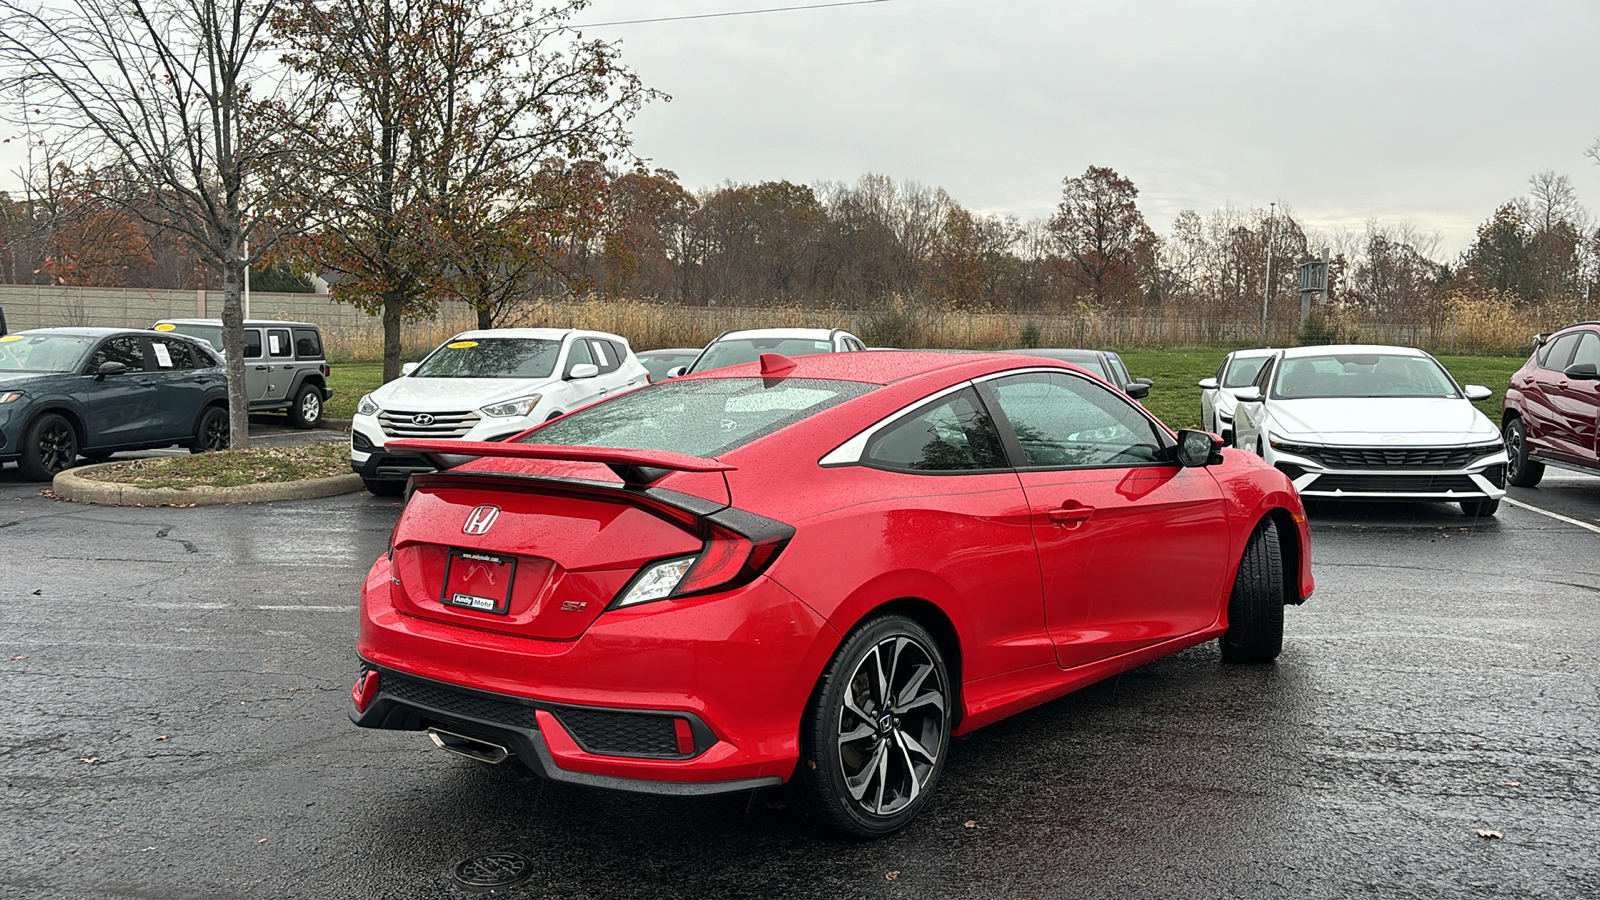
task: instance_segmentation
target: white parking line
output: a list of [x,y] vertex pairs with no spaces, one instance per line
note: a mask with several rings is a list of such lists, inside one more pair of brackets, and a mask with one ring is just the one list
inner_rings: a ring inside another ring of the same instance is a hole
[[359,608],[354,605],[343,605],[339,606],[325,605],[258,605],[253,607],[257,610],[290,611],[334,611],[341,612],[354,611]]
[[1515,507],[1521,508],[1570,524],[1583,528],[1596,533],[1600,533],[1600,527],[1583,521],[1571,518],[1524,503],[1505,496],[1503,501]]

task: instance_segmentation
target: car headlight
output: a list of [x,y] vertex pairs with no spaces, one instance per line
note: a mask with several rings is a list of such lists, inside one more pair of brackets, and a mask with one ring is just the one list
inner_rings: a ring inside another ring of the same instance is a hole
[[20,391],[12,391],[8,392],[0,393],[0,404],[7,404],[18,401],[24,396],[24,392]]
[[381,410],[377,403],[373,401],[371,393],[362,397],[358,404],[356,412],[359,415],[363,415],[368,416],[375,415]]
[[631,585],[614,603],[617,608],[661,599],[670,595],[697,560],[697,555],[661,561],[645,568],[634,579]]
[[1270,439],[1270,443],[1272,447],[1280,452],[1302,456],[1315,454],[1319,448],[1308,445],[1297,444],[1281,441],[1277,439]]
[[527,417],[543,397],[539,393],[523,397],[491,405],[481,408],[481,412],[492,417]]

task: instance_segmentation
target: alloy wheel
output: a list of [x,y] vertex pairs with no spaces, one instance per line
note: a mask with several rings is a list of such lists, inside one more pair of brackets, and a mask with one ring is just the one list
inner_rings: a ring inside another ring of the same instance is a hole
[[70,425],[63,421],[57,421],[48,424],[38,435],[38,446],[40,453],[40,462],[45,469],[51,472],[59,472],[68,468],[77,457],[77,447],[76,436]]
[[315,392],[306,392],[300,401],[299,416],[302,422],[311,423],[319,420],[321,412],[321,400]]
[[915,801],[936,769],[944,732],[948,729],[946,687],[928,649],[909,637],[896,634],[874,645],[860,660],[844,692],[837,736],[841,773],[852,800],[872,816],[890,817]]
[[219,451],[228,449],[230,441],[230,429],[227,414],[209,416],[204,424],[201,444],[207,451]]

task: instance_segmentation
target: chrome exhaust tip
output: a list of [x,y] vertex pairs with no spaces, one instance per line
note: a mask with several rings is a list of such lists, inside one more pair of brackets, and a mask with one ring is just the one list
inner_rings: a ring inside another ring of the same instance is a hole
[[449,752],[491,765],[502,763],[513,755],[507,747],[477,738],[452,732],[437,728],[428,728],[427,734],[437,747]]

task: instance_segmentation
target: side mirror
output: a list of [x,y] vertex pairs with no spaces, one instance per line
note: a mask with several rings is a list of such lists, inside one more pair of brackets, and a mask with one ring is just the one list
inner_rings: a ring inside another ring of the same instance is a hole
[[1137,400],[1141,400],[1146,398],[1150,391],[1150,385],[1135,382],[1126,385],[1124,389],[1126,394],[1131,398]]
[[1200,380],[1197,385],[1204,390],[1215,390],[1218,386],[1218,382],[1216,378],[1212,377],[1208,377]]
[[105,361],[98,366],[94,374],[94,380],[99,381],[108,376],[125,374],[128,370],[128,365],[119,361]]
[[401,376],[410,376],[418,367],[419,363],[415,362],[409,362],[403,364],[401,368]]
[[1178,441],[1175,452],[1177,462],[1184,467],[1202,467],[1223,462],[1221,451],[1223,444],[1222,439],[1213,433],[1197,430],[1184,429],[1178,432]]
[[1153,386],[1153,380],[1146,377],[1138,377],[1133,380],[1137,383],[1147,386]]
[[1568,367],[1564,373],[1568,378],[1580,380],[1600,380],[1600,374],[1595,363],[1578,363]]
[[670,368],[666,373],[665,378],[673,378],[678,377],[687,373],[688,369],[688,365],[681,365]]
[[567,380],[579,380],[593,378],[599,374],[599,369],[597,365],[592,363],[583,363],[572,366],[566,376]]
[[1259,388],[1252,385],[1234,390],[1234,397],[1237,402],[1259,402],[1264,399]]
[[[1493,391],[1485,386],[1468,384],[1464,386],[1464,394],[1469,401],[1476,402],[1488,399],[1493,396]],[[1592,364],[1589,368],[1593,370]]]

